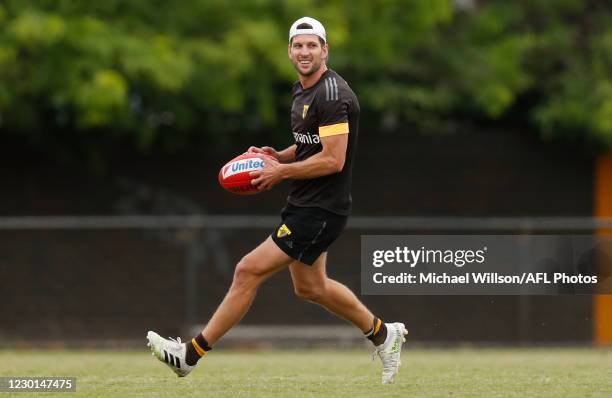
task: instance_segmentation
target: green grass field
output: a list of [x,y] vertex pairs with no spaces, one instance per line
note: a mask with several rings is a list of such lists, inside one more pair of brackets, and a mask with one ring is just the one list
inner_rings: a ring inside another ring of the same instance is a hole
[[142,351],[0,351],[0,376],[77,376],[77,393],[0,393],[0,398],[4,396],[131,397],[390,397],[612,397],[612,350],[581,349],[492,349],[406,350],[403,354],[403,366],[395,385],[380,386],[380,362],[373,362],[366,351],[327,351],[315,350],[293,351],[215,351],[201,361],[199,367],[189,377],[180,379],[143,349]]

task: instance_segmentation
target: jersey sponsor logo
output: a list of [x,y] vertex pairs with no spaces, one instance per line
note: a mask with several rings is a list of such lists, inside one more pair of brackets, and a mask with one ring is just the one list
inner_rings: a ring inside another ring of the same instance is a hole
[[309,105],[304,105],[303,107],[302,118],[304,119],[308,111],[309,107]]
[[266,163],[261,159],[242,159],[231,163],[224,169],[223,174],[223,178],[225,179],[238,173],[254,171],[262,169]]
[[287,224],[283,224],[278,228],[277,233],[277,237],[281,238],[287,236],[291,234],[291,230],[285,225]]
[[296,142],[304,144],[318,144],[320,143],[320,139],[319,135],[315,134],[310,134],[309,132],[303,133],[299,133],[293,132],[294,137]]

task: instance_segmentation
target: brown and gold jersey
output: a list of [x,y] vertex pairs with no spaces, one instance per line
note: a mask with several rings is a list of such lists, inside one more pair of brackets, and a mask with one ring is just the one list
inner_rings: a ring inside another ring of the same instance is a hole
[[307,89],[303,89],[299,81],[293,86],[293,103],[291,115],[291,124],[296,146],[296,162],[309,158],[322,150],[321,137],[343,134],[349,134],[345,164],[341,172],[312,179],[292,181],[292,188],[287,201],[295,206],[310,207],[318,207],[342,215],[349,215],[351,208],[351,188],[352,168],[357,141],[360,107],[356,96],[344,79],[332,70],[327,70],[315,85]]

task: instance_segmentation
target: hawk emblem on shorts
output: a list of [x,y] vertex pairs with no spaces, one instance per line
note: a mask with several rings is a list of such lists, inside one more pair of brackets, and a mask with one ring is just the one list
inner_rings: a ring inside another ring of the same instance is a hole
[[290,229],[284,224],[282,224],[277,231],[277,237],[280,238],[290,235],[291,233]]
[[302,118],[305,119],[305,117],[308,111],[309,107],[309,105],[304,105],[303,108]]

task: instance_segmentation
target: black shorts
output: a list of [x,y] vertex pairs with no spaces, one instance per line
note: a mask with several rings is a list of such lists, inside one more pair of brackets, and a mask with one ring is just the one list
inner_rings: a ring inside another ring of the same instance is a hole
[[312,265],[319,257],[339,237],[345,226],[348,218],[347,216],[339,215],[317,207],[300,207],[288,204],[281,212],[282,221],[277,228],[271,235],[273,240],[281,250],[294,259],[308,265]]

